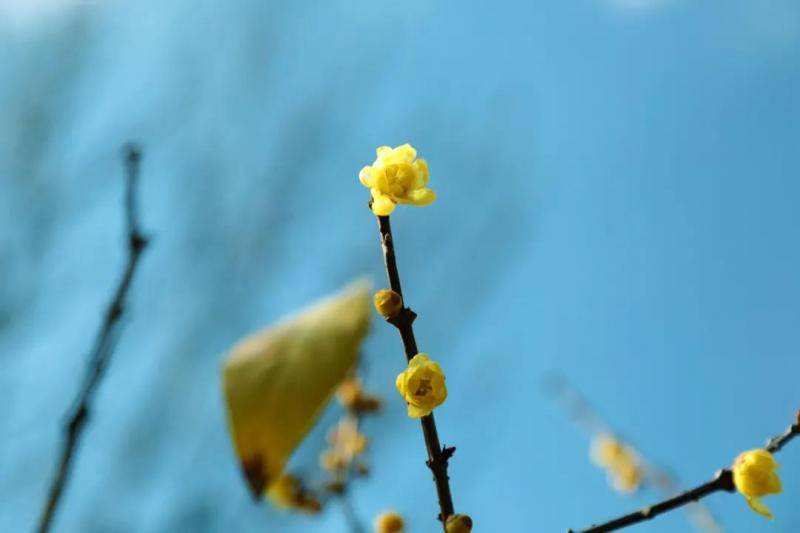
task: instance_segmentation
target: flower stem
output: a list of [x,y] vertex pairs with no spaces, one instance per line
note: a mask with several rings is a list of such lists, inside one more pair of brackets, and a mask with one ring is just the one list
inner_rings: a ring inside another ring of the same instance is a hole
[[[730,492],[735,492],[736,488],[733,481],[733,472],[729,469],[725,469],[718,472],[713,479],[679,495],[638,511],[619,517],[599,525],[595,525],[583,530],[570,530],[566,533],[604,533],[618,530],[653,518],[661,514],[698,500],[713,493],[721,491]],[[766,450],[776,453],[785,444],[800,433],[800,411],[798,411],[796,421],[783,433],[769,440]]]
[[[432,413],[421,418],[421,424],[428,455],[427,465],[431,470],[436,488],[440,510],[439,518],[443,528],[448,516],[453,515],[454,511],[447,470],[449,459],[455,448],[443,448],[440,443],[434,417]],[[402,297],[402,293],[399,274],[396,261],[390,221],[388,216],[377,216],[384,259],[390,288]],[[417,315],[405,305],[404,299],[404,307],[398,315],[388,321],[398,329],[402,340],[407,360],[411,360],[418,352],[413,329],[413,323]]]

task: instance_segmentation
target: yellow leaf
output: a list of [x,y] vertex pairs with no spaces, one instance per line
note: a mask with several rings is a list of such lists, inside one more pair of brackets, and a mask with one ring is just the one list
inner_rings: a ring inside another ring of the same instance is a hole
[[229,426],[236,451],[244,474],[254,497],[261,497],[270,485],[279,478],[289,457],[312,427],[338,385],[357,361],[361,344],[368,330],[370,315],[370,285],[362,280],[271,327],[249,336],[234,346],[223,365],[223,387],[227,402]]

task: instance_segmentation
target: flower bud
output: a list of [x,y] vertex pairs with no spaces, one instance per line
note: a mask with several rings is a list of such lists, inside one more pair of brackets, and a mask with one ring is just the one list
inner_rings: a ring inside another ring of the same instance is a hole
[[375,533],[401,533],[404,531],[405,525],[404,521],[401,515],[393,511],[388,511],[379,515],[375,518],[374,525]]
[[471,518],[467,515],[463,514],[456,514],[448,517],[446,524],[446,533],[470,533],[472,530],[473,523]]
[[399,314],[403,307],[402,297],[397,293],[390,289],[381,289],[376,292],[374,296],[374,305],[378,313],[382,316],[387,319],[393,318]]
[[772,494],[779,494],[782,490],[781,481],[776,471],[779,466],[773,456],[768,450],[756,449],[739,454],[732,467],[734,484],[739,492],[744,496],[752,510],[770,519],[774,518],[768,507],[760,501],[761,497]]
[[336,396],[339,402],[353,413],[362,414],[377,412],[381,407],[381,400],[377,397],[368,393],[364,390],[360,381],[357,377],[349,377],[342,382],[337,389]]
[[597,466],[606,469],[609,481],[615,490],[624,493],[630,493],[636,491],[640,486],[644,478],[644,470],[638,455],[634,449],[609,434],[599,434],[593,438],[590,454],[592,460]]
[[281,508],[296,510],[312,514],[319,513],[322,509],[322,504],[309,490],[304,487],[300,479],[290,474],[284,473],[274,482],[270,486],[267,492],[268,497],[272,503]]

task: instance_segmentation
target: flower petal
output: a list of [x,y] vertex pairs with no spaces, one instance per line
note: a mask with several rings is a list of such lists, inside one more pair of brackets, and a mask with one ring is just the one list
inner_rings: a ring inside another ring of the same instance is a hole
[[395,208],[395,204],[388,196],[384,195],[379,192],[376,195],[376,189],[372,189],[373,193],[372,210],[375,215],[380,216],[387,216],[391,214]]
[[421,188],[410,191],[407,196],[408,202],[412,204],[412,205],[421,206],[427,205],[431,203],[436,200],[436,196],[435,192],[430,189],[426,188]]
[[416,406],[412,404],[408,404],[408,416],[412,418],[420,418],[429,415],[433,409],[428,408],[428,409]]
[[372,167],[366,166],[362,168],[359,174],[359,179],[362,185],[366,187],[371,188],[373,185]]
[[756,497],[747,498],[747,502],[751,509],[757,513],[769,519],[774,519],[773,515],[768,507],[762,503],[760,499]]

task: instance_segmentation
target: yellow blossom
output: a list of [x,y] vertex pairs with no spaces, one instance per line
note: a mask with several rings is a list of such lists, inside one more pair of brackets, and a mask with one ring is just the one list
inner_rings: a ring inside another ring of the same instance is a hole
[[593,439],[591,450],[591,458],[594,463],[607,471],[609,480],[616,491],[628,493],[637,490],[641,483],[644,476],[644,471],[639,458],[634,450],[611,435],[602,434]]
[[374,521],[374,525],[375,533],[402,533],[405,528],[404,518],[398,513],[394,511],[387,511],[377,516]]
[[740,454],[736,459],[732,467],[734,483],[739,492],[744,495],[749,506],[756,512],[770,519],[774,518],[768,507],[761,502],[760,498],[767,495],[780,493],[782,490],[781,481],[776,471],[779,466],[772,454],[768,451],[763,449],[755,449]]
[[350,376],[343,381],[336,390],[336,396],[339,402],[346,408],[355,413],[362,414],[374,412],[381,408],[381,402],[380,398],[370,394],[364,390],[359,378],[355,376]]
[[468,515],[462,514],[448,516],[446,523],[446,533],[471,533],[473,525],[472,519]]
[[331,446],[320,455],[320,463],[323,468],[331,471],[342,470],[348,467],[351,463],[354,457],[363,453],[367,445],[367,438],[358,429],[357,421],[352,416],[348,416],[341,419],[337,425],[328,433],[328,441]]
[[386,319],[396,317],[403,307],[403,301],[401,295],[390,289],[381,289],[374,294],[374,305],[377,312]]
[[443,403],[448,395],[445,383],[445,377],[439,365],[428,358],[427,354],[419,353],[410,360],[406,369],[396,377],[396,387],[408,404],[408,417],[419,418],[430,414],[432,410]]
[[271,484],[267,492],[267,496],[276,506],[287,509],[293,509],[313,514],[321,511],[322,507],[321,503],[303,486],[299,479],[292,475],[284,473]]
[[393,148],[384,145],[376,149],[377,157],[373,165],[364,167],[359,174],[359,180],[366,187],[370,188],[372,197],[372,211],[379,216],[386,216],[390,215],[398,203],[420,206],[432,203],[436,198],[435,192],[426,187],[429,176],[427,164],[424,159],[416,159],[417,152],[409,143]]

